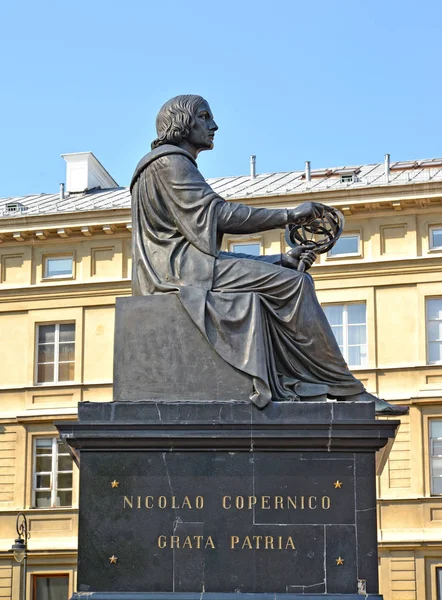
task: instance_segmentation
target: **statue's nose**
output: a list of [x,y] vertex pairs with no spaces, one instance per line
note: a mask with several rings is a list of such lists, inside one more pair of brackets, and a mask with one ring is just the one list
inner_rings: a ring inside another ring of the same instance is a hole
[[213,119],[212,122],[211,127],[210,129],[214,131],[217,131],[218,129],[218,127],[215,121]]

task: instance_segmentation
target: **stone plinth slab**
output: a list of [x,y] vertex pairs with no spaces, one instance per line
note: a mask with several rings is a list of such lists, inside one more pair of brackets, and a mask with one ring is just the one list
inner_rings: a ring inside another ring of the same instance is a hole
[[283,596],[286,600],[324,598],[358,598],[358,590],[366,589],[369,598],[378,598],[374,453],[394,435],[397,421],[375,421],[372,403],[273,403],[262,412],[250,403],[235,402],[189,403],[136,402],[107,404],[87,403],[79,405],[79,423],[58,423],[61,434],[81,456],[78,590],[96,600],[178,599],[191,600],[198,598],[229,600],[239,593],[258,599]]

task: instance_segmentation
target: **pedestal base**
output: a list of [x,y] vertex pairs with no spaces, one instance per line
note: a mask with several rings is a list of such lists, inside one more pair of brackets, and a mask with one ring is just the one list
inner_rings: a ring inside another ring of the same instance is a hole
[[79,592],[72,596],[71,600],[362,600],[383,600],[383,596],[378,594],[308,594],[292,594],[288,593],[278,594],[262,593],[258,594],[250,593],[244,593],[240,594],[236,593],[199,593],[169,592],[147,593],[141,592],[116,593],[94,592],[90,593],[84,592]]
[[337,598],[355,599],[362,595],[378,599],[375,478],[375,453],[396,433],[397,421],[375,421],[372,403],[273,403],[262,411],[245,402],[182,403],[178,402],[79,404],[79,423],[58,423],[60,434],[81,454],[78,589],[77,600],[86,596],[95,600],[195,600],[251,598],[255,600]]

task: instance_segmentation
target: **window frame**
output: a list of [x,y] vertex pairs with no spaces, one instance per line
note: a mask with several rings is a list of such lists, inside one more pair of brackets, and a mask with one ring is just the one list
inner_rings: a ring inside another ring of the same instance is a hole
[[347,184],[354,183],[357,181],[356,176],[357,175],[353,172],[349,173],[344,173],[340,174],[340,183],[343,184]]
[[[367,313],[367,301],[353,301],[351,302],[327,302],[322,304],[323,309],[327,306],[341,306],[343,310],[342,322],[343,340],[342,344],[343,348],[342,354],[350,369],[360,368],[363,369],[367,369],[369,362],[368,356],[369,342],[369,337]],[[348,305],[365,305],[365,333],[366,339],[365,344],[361,344],[357,345],[353,344],[350,346],[360,346],[365,345],[366,352],[365,355],[365,361],[360,364],[350,364],[349,360],[348,327]]]
[[[76,353],[77,335],[76,320],[67,320],[54,323],[55,322],[39,322],[35,324],[35,350],[34,373],[34,385],[38,386],[57,385],[68,385],[75,382]],[[51,326],[55,326],[54,351],[54,381],[38,381],[38,368],[40,364],[52,364],[50,363],[40,363],[38,359],[39,349],[39,330],[40,326]],[[60,325],[64,325],[67,324],[74,324],[74,342],[65,342],[74,344],[74,361],[62,361],[62,364],[73,362],[74,370],[73,379],[67,380],[59,381],[59,369],[60,363],[59,359],[60,341],[59,342]]]
[[[71,473],[71,488],[58,488],[58,458],[60,454],[58,450],[58,444],[60,440],[59,436],[49,435],[38,435],[33,438],[32,455],[32,494],[31,501],[33,509],[42,510],[48,510],[56,508],[73,508],[73,494],[74,462],[71,455],[72,465],[71,471],[59,471],[62,473]],[[40,440],[51,440],[51,471],[37,471],[37,445]],[[37,498],[36,493],[39,491],[50,491],[51,498],[50,502],[50,506],[37,506]],[[58,491],[71,491],[71,503],[68,505],[57,505],[56,500]],[[37,488],[37,476],[43,474],[50,474],[50,488]]]
[[433,487],[433,479],[442,479],[442,474],[438,477],[433,476],[433,458],[442,458],[442,454],[438,455],[433,455],[433,441],[438,441],[442,442],[442,437],[432,437],[431,432],[432,423],[436,421],[442,422],[442,418],[433,417],[428,419],[428,451],[429,461],[430,495],[432,497],[442,497],[442,492],[438,493],[434,492]]
[[[75,259],[73,253],[52,253],[43,255],[42,260],[43,264],[42,267],[42,281],[67,280],[74,279],[75,273],[74,274],[75,266]],[[54,275],[47,275],[47,263],[52,259],[68,259],[70,258],[72,262],[70,274]]]
[[[440,566],[436,566],[435,569],[435,578],[436,594],[437,600],[442,600],[442,567]],[[439,572],[441,572],[440,581],[441,585],[439,587]]]
[[[256,239],[246,240],[229,240],[228,245],[228,251],[233,253],[238,251],[233,250],[233,246],[243,246],[258,245],[259,247],[259,254],[255,255],[257,256],[261,256],[262,254],[262,249],[263,249],[261,240],[254,238]],[[244,252],[244,254],[249,254],[246,252]]]
[[428,229],[428,247],[430,252],[442,252],[442,245],[438,246],[434,246],[432,242],[433,236],[433,232],[436,230],[440,230],[442,233],[442,225],[430,225]]
[[[442,339],[438,340],[430,340],[429,331],[429,324],[430,322],[429,317],[428,302],[432,300],[439,300],[442,304],[442,297],[438,296],[426,296],[425,299],[425,324],[426,346],[426,365],[442,365],[442,359],[438,361],[430,361],[430,343],[439,342],[442,346]],[[442,319],[439,320],[442,321]]]
[[360,231],[355,231],[353,232],[347,232],[341,235],[340,239],[347,237],[358,237],[358,247],[357,252],[345,253],[332,253],[333,247],[327,254],[327,260],[332,259],[338,258],[353,257],[362,257],[362,237]]
[[38,572],[38,573],[31,573],[32,579],[32,600],[37,600],[37,579],[40,578],[50,579],[51,578],[58,578],[63,577],[67,578],[67,583],[68,593],[67,600],[71,594],[70,589],[70,574],[65,572],[55,573],[43,573]]

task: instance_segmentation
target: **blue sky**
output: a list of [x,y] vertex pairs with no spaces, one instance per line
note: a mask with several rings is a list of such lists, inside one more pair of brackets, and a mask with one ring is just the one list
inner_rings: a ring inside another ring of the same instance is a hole
[[250,154],[257,154],[257,173],[303,169],[304,160],[311,160],[313,168],[382,161],[388,151],[394,161],[442,156],[441,78],[442,48],[442,2],[438,0],[388,0],[313,0],[309,2],[294,0],[211,0],[204,2],[136,0],[117,1],[79,0],[75,2],[20,0],[0,3],[0,70],[1,76],[0,111],[0,197],[57,191],[59,182],[64,181],[65,168],[61,153],[92,150],[120,185],[128,185],[136,162],[150,149],[156,113],[163,102],[179,93],[196,93],[207,97],[219,126],[214,151],[200,154],[199,165],[206,178],[248,173]]

